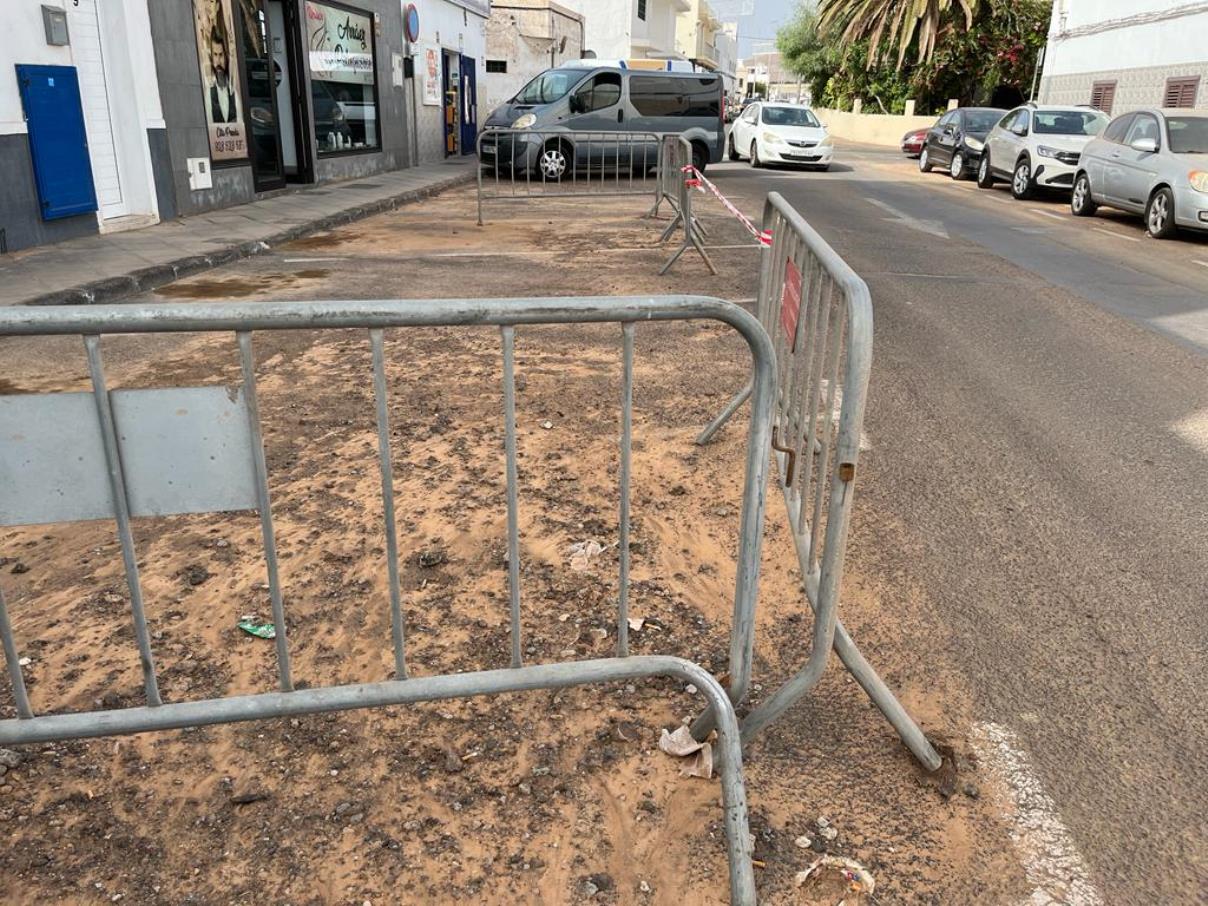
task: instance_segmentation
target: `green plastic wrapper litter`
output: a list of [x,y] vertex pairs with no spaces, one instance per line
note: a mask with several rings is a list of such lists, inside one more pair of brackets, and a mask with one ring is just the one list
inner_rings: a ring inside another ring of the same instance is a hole
[[274,625],[271,623],[263,623],[253,620],[244,619],[237,624],[240,629],[249,634],[262,639],[275,639],[276,634]]

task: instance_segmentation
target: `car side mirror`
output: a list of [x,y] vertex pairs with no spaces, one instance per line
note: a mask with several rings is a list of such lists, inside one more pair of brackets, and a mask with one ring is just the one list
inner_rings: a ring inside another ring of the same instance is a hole
[[1027,136],[1029,131],[1027,127],[1022,125],[1017,125],[1012,127],[1011,131],[1016,135],[1022,137]]
[[1146,137],[1137,139],[1131,143],[1130,147],[1134,150],[1143,153],[1155,153],[1159,150],[1156,140]]

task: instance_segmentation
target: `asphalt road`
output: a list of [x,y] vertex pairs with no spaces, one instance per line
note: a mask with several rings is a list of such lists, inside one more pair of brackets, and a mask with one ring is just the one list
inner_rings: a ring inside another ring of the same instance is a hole
[[902,681],[925,685],[945,662],[972,690],[979,722],[967,730],[1014,784],[1017,842],[1032,885],[1063,903],[1190,903],[1208,896],[1208,272],[1208,237],[1150,241],[1138,219],[1106,214],[1088,222],[1071,217],[1065,198],[1017,202],[1008,193],[917,171],[916,163],[893,153],[843,149],[829,174],[753,170],[744,162],[710,169],[721,189],[755,212],[767,190],[784,194],[869,283],[875,303],[876,341],[867,430],[873,447],[862,467],[853,534],[855,569],[921,590],[926,606],[920,634],[927,640]]

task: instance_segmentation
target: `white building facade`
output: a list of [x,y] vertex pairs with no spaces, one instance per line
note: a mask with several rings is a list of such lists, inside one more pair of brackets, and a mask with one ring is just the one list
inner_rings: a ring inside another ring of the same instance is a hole
[[[42,3],[15,3],[8,11],[0,72],[0,252],[151,223],[160,218],[155,168],[166,152],[165,127],[159,95],[146,0],[46,0]],[[74,202],[62,204],[64,186],[50,184],[63,178],[66,159],[58,155],[53,141],[64,134],[53,129],[69,119],[81,125],[86,145],[77,163],[75,177],[82,177]]]
[[1183,0],[1055,0],[1038,99],[1043,104],[1089,104],[1114,115],[1142,107],[1180,106],[1208,109],[1208,3]]
[[475,149],[471,136],[489,112],[484,101],[487,49],[486,28],[491,12],[490,0],[413,0],[419,14],[419,36],[411,46],[415,78],[411,80],[411,109],[414,126],[414,158],[421,163],[437,162],[447,157],[473,153]]
[[563,5],[583,15],[585,26],[585,49],[602,59],[618,59],[641,58],[664,59],[676,58],[677,17],[692,10],[690,0],[561,0]]
[[577,60],[583,57],[585,34],[585,17],[565,6],[548,0],[507,0],[502,3],[493,3],[490,17],[486,24],[486,58],[484,83],[480,91],[483,106],[479,119],[484,122],[488,113],[510,99],[533,78],[545,70],[569,60]]

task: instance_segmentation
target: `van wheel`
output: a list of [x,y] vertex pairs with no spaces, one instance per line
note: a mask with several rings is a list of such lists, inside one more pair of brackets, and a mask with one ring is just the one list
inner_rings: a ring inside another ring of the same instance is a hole
[[709,159],[708,151],[703,145],[694,142],[692,145],[692,162],[697,172],[704,173],[708,165]]
[[757,141],[752,141],[750,152],[750,161],[753,168],[759,168],[763,167],[763,163],[759,157],[757,143]]
[[735,146],[733,134],[731,134],[728,139],[727,144],[727,156],[730,161],[738,161],[740,158]]
[[1071,212],[1074,216],[1085,217],[1094,216],[1098,206],[1093,199],[1087,173],[1080,173],[1076,179],[1071,196]]
[[561,142],[550,142],[544,148],[537,162],[536,170],[539,176],[545,181],[558,182],[565,176],[570,165],[570,157],[571,151]]
[[1155,239],[1164,239],[1171,238],[1177,231],[1175,220],[1174,199],[1170,188],[1163,187],[1154,192],[1146,206],[1145,217],[1147,233]]

